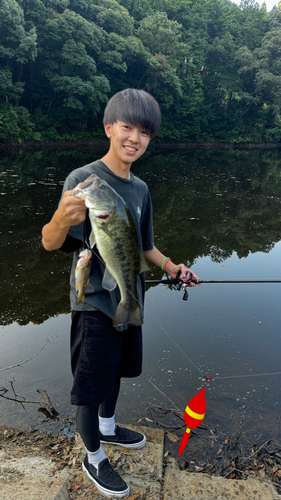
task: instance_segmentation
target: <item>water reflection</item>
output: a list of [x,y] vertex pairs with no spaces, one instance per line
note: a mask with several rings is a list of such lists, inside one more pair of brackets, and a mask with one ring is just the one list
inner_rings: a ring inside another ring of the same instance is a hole
[[[143,375],[135,381],[124,381],[119,417],[125,421],[129,413],[142,414],[148,397],[159,398],[159,394],[148,381],[150,377],[159,388],[183,410],[201,383],[202,373],[217,379],[208,385],[207,405],[209,423],[218,426],[229,432],[248,421],[263,432],[278,432],[278,409],[280,376],[241,377],[237,376],[280,371],[280,285],[206,285],[190,291],[188,303],[183,302],[181,293],[161,286],[149,288],[146,299],[145,344],[145,362]],[[174,260],[194,267],[201,279],[280,279],[281,199],[281,174],[279,151],[231,151],[168,152],[148,151],[143,159],[134,166],[134,172],[149,184],[153,202],[156,245]],[[37,388],[42,385],[65,414],[70,414],[69,391],[71,382],[68,347],[69,314],[69,272],[71,257],[56,252],[48,253],[41,247],[40,238],[41,228],[50,218],[58,202],[64,178],[73,169],[100,157],[102,152],[73,152],[23,154],[3,157],[0,162],[0,190],[1,254],[2,258],[0,298],[1,302],[1,343],[0,366],[7,366],[33,354],[49,338],[50,342],[39,357],[22,367],[2,373],[1,385],[6,386],[14,376],[19,392],[32,399]],[[2,417],[15,426],[19,424],[21,410],[5,403]],[[28,409],[28,419],[20,425],[37,425],[41,418]],[[153,267],[147,277],[161,278],[163,272]],[[271,414],[271,425],[265,423],[268,410]]]
[[169,249],[171,243],[179,258],[188,258],[191,263],[199,256],[210,255],[214,261],[220,261],[230,256],[234,250],[240,258],[257,251],[269,251],[275,242],[279,241],[281,236],[280,219],[280,204],[281,188],[280,179],[281,173],[278,152],[270,153],[271,161],[265,152],[264,156],[259,152],[250,153],[242,151],[229,154],[223,152],[199,153],[188,155],[177,154],[153,158],[149,167],[151,173],[146,176],[152,192],[155,215],[155,226],[165,248]]
[[[197,258],[210,255],[214,262],[221,262],[235,252],[240,258],[259,251],[268,252],[281,237],[280,214],[281,184],[281,172],[278,151],[230,152],[180,152],[165,154],[149,153],[133,170],[148,183],[153,200],[156,243],[163,252],[172,255],[174,260],[192,265]],[[74,168],[99,157],[101,152],[91,153],[65,152],[57,153],[25,153],[1,159],[1,176],[0,218],[1,226],[1,255],[5,265],[2,271],[2,286],[0,291],[1,309],[1,322],[5,325],[17,320],[20,324],[26,324],[30,321],[40,323],[50,316],[68,311],[68,277],[70,257],[59,253],[49,254],[41,248],[40,239],[41,228],[50,218],[57,204],[65,176]],[[152,270],[155,276],[161,276],[161,270]]]

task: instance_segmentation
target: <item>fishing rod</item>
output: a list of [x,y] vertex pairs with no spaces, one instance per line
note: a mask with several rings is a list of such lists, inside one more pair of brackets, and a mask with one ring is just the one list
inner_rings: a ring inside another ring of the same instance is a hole
[[146,285],[147,284],[163,284],[176,285],[180,283],[185,284],[193,283],[197,284],[214,283],[281,283],[281,280],[209,280],[209,281],[198,279],[200,280],[191,279],[187,280],[184,278],[176,278],[174,279],[170,278],[172,279],[150,280],[145,280]]
[[261,284],[268,283],[281,283],[281,280],[206,280],[196,279],[192,278],[192,273],[188,272],[187,273],[186,277],[180,277],[179,273],[176,278],[156,280],[146,280],[145,283],[148,284],[160,284],[173,285],[177,285],[178,290],[184,289],[184,293],[183,300],[188,300],[188,295],[187,288],[190,283],[199,284],[206,284],[210,283],[212,284],[235,283],[263,283]]

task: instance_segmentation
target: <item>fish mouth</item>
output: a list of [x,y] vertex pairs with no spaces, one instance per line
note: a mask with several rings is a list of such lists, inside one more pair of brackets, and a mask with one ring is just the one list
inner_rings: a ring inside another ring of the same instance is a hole
[[95,218],[104,219],[105,219],[109,218],[112,213],[113,209],[114,211],[114,206],[111,205],[107,206],[103,206],[102,202],[98,201],[92,202],[86,199],[85,203],[88,208]]
[[109,214],[104,214],[106,215],[97,215],[97,218],[102,219],[107,219],[109,216]]
[[111,214],[111,212],[96,208],[91,208],[90,210],[92,214],[95,219],[104,219],[104,220],[109,218]]

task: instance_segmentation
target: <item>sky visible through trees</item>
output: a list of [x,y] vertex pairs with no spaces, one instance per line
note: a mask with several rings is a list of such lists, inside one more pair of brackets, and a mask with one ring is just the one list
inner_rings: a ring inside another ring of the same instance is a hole
[[[267,12],[270,12],[273,8],[278,6],[279,0],[257,0],[257,2],[261,7],[265,2]],[[240,4],[240,0],[231,0],[238,5]]]

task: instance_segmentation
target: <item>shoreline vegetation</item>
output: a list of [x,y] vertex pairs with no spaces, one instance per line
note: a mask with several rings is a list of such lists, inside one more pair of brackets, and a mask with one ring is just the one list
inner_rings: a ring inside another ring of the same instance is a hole
[[268,13],[265,1],[261,6],[254,0],[241,0],[240,5],[228,0],[88,0],[81,2],[74,0],[3,0],[0,4],[0,141],[51,141],[104,139],[101,127],[104,107],[109,98],[117,92],[129,87],[146,90],[152,94],[159,103],[162,115],[162,124],[158,136],[160,141],[193,144],[188,148],[202,148],[201,144],[234,144],[233,149],[239,143],[267,144],[281,141],[280,67],[281,63],[281,0],[276,2],[277,6]]
[[[91,139],[81,140],[61,140],[43,140],[39,141],[35,140],[28,140],[20,142],[16,140],[12,140],[3,142],[0,141],[0,152],[9,153],[21,151],[27,151],[31,152],[44,151],[89,150],[106,149],[108,146],[108,140]],[[265,149],[281,149],[281,142],[260,143],[250,142],[243,143],[217,142],[181,142],[157,141],[150,143],[150,149],[169,149],[174,150],[178,149],[183,150],[242,150]]]

